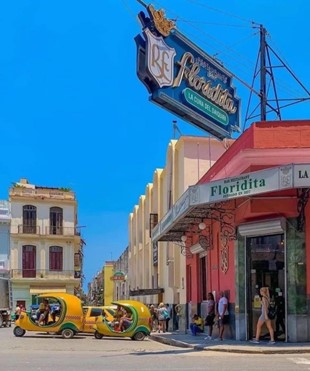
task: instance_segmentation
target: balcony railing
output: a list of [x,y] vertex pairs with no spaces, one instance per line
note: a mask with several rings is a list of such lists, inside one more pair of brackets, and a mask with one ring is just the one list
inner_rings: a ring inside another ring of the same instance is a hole
[[40,227],[38,226],[20,225],[18,225],[18,233],[21,234],[40,234]]
[[12,227],[12,233],[25,234],[30,234],[41,235],[43,231],[44,235],[49,235],[70,236],[80,236],[80,229],[77,227],[75,227],[49,226],[41,228],[40,226],[35,226],[23,225],[21,224],[17,226],[17,232],[15,226],[14,230]]
[[63,280],[70,279],[79,278],[77,272],[73,270],[67,270],[59,271],[35,269],[12,269],[11,272],[11,279],[27,279],[50,280],[54,280],[52,279]]
[[46,235],[56,235],[69,236],[80,235],[80,232],[78,228],[76,227],[72,227],[54,226],[49,226],[45,228],[45,231]]

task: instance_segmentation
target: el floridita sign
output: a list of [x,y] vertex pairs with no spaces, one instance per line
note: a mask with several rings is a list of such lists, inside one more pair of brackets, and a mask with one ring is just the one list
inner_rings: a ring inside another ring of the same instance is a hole
[[147,8],[149,16],[140,11],[139,18],[143,28],[143,35],[138,35],[135,39],[137,46],[137,75],[146,87],[150,94],[150,100],[187,121],[219,138],[230,137],[233,131],[239,131],[239,114],[240,100],[236,97],[234,88],[231,83],[232,75],[224,67],[189,40],[181,33],[175,29],[175,22],[166,19],[163,10],[156,11],[151,4]]
[[189,187],[188,189],[165,215],[152,231],[152,240],[156,241],[170,229],[172,225],[178,221],[192,209],[198,206],[210,204],[236,198],[253,196],[270,192],[279,191],[286,189],[299,188],[310,188],[310,164],[291,164],[282,166],[244,174],[235,177],[231,177]]

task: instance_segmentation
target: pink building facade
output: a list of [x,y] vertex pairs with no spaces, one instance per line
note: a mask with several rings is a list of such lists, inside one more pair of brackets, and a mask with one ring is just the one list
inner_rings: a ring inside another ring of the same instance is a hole
[[308,200],[310,192],[310,120],[295,121],[260,122],[255,123],[241,135],[196,184],[192,186],[179,198],[168,212],[170,223],[159,223],[152,231],[152,241],[182,241],[186,250],[186,281],[189,318],[195,311],[205,316],[207,293],[213,292],[218,300],[219,291],[224,291],[229,300],[229,323],[225,332],[226,337],[242,340],[247,340],[253,337],[260,312],[259,288],[265,286],[270,288],[272,300],[283,307],[283,321],[275,320],[273,324],[279,341],[303,342],[310,341],[310,308],[309,304],[310,292],[310,212]]

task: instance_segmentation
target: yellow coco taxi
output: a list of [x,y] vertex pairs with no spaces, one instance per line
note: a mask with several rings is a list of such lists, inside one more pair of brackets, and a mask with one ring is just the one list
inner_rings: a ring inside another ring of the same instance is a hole
[[38,295],[39,301],[41,303],[36,311],[28,313],[24,311],[21,312],[19,319],[15,321],[14,335],[21,338],[27,331],[46,332],[55,333],[61,335],[66,339],[70,339],[81,330],[84,318],[82,304],[81,300],[75,296],[67,293],[46,293],[44,294]]
[[116,306],[85,306],[83,307],[84,317],[84,321],[83,326],[81,331],[85,333],[94,333],[95,331],[94,326],[98,317],[103,316],[108,320],[106,321],[113,321],[114,317],[114,313],[116,309]]
[[113,320],[111,322],[103,316],[97,318],[96,323],[94,326],[96,339],[100,339],[104,336],[113,337],[129,337],[133,340],[141,341],[142,340],[151,333],[151,324],[152,322],[151,315],[147,306],[138,301],[130,300],[122,300],[111,303],[117,306],[115,311]]

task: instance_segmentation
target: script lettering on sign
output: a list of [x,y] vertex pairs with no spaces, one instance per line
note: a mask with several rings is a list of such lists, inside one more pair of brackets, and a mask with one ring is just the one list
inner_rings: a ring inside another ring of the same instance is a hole
[[221,107],[226,111],[231,114],[235,113],[237,109],[234,105],[231,94],[229,93],[227,89],[223,89],[220,84],[213,86],[211,81],[199,76],[200,67],[198,63],[194,63],[194,58],[191,53],[187,52],[183,56],[180,62],[178,62],[180,69],[173,83],[173,87],[177,87],[181,85],[181,80],[183,79],[187,80],[190,86],[207,98]]

